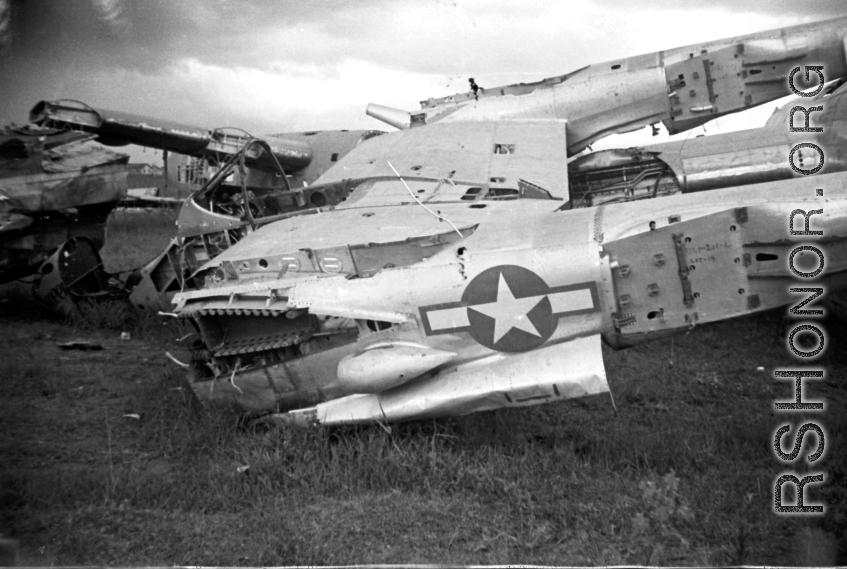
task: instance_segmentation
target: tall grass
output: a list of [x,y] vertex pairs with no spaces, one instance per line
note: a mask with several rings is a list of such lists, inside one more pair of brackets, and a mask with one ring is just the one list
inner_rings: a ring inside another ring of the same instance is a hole
[[[426,530],[434,536],[452,536],[454,546],[444,550],[462,562],[523,560],[536,562],[649,563],[715,564],[760,558],[770,532],[786,532],[792,523],[772,516],[767,505],[772,475],[765,431],[751,428],[759,419],[739,417],[705,430],[706,412],[674,417],[644,410],[620,410],[617,416],[599,396],[583,405],[493,412],[462,418],[395,425],[313,430],[269,428],[262,423],[248,422],[232,408],[199,406],[175,373],[168,373],[138,395],[135,410],[143,417],[131,436],[132,455],[114,457],[70,480],[60,472],[47,472],[23,483],[28,508],[71,512],[88,503],[102,515],[138,517],[131,512],[156,512],[155,519],[176,511],[182,516],[244,517],[248,527],[264,516],[276,521],[281,512],[291,536],[284,557],[246,547],[255,563],[321,562],[331,558],[353,562],[386,559],[368,550],[385,538],[383,526],[397,527],[400,535],[414,530],[420,509],[447,508],[443,516],[428,520]],[[83,562],[101,524],[92,518],[73,518],[87,530],[76,532],[77,544],[64,549],[73,561]],[[206,558],[199,542],[186,537],[182,527],[167,560]],[[344,524],[361,524],[359,545],[348,535],[336,542],[333,532],[352,530]],[[219,553],[244,536],[237,525],[214,550]],[[183,545],[192,553],[183,559],[176,554]],[[353,547],[340,559],[342,545]],[[121,540],[136,541],[121,532]]]

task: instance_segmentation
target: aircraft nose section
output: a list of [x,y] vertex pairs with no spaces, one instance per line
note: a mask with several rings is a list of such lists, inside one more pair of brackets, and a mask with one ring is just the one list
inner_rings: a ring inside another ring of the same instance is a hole
[[338,364],[338,380],[353,393],[377,393],[404,383],[455,358],[458,354],[412,343],[387,343],[374,346],[361,352],[345,356]]

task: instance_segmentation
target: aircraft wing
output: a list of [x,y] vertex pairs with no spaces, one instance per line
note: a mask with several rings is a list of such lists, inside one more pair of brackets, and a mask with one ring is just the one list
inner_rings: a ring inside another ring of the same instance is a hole
[[305,425],[333,425],[372,422],[376,417],[390,422],[450,415],[460,415],[499,408],[524,406],[600,393],[609,391],[602,356],[600,335],[595,335],[553,345],[542,351],[517,354],[497,354],[456,367],[455,374],[437,375],[378,393],[352,395],[319,404],[313,407],[273,416],[274,420]]
[[[839,18],[701,43],[594,64],[564,75],[544,79],[538,82],[473,88],[473,91],[421,101],[421,109],[412,113],[379,105],[368,106],[367,114],[398,128],[409,128],[421,123],[520,120],[546,118],[567,119],[570,151],[573,156],[601,138],[661,123],[673,134],[688,130],[717,118],[769,102],[790,94],[788,79],[803,66],[814,63],[830,80],[847,75],[844,40],[847,18]],[[816,87],[814,77],[799,88]]]
[[484,121],[440,123],[413,128],[373,138],[361,144],[315,182],[318,184],[332,184],[348,179],[364,179],[369,180],[350,196],[344,206],[396,205],[415,201],[410,192],[423,202],[444,202],[473,201],[478,198],[511,199],[522,197],[568,200],[566,122],[557,120],[499,121]]

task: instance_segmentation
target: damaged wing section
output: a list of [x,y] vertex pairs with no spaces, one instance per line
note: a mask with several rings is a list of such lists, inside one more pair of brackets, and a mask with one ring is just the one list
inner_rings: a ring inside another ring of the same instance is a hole
[[377,393],[353,395],[319,404],[313,407],[271,416],[274,420],[301,425],[337,425],[386,421],[390,422],[453,415],[459,415],[500,408],[534,405],[590,395],[609,391],[602,357],[600,335],[554,344],[545,349],[543,357],[534,352],[518,354],[498,354],[459,366],[446,376],[437,375]]
[[[425,203],[520,199],[568,200],[565,136],[565,123],[561,121],[481,121],[462,123],[441,123],[422,128],[415,128],[374,139],[356,149],[318,180],[320,184],[335,183],[352,178],[369,180],[352,194],[343,207],[414,203],[415,198]],[[406,181],[405,185],[397,179],[397,174]]]
[[412,129],[420,125],[442,122],[466,122],[496,120],[567,120],[569,154],[576,154],[601,138],[661,123],[673,134],[685,131],[720,117],[772,101],[789,94],[788,79],[793,69],[806,65],[823,65],[829,79],[844,77],[847,72],[844,47],[846,18],[806,24],[702,43],[590,65],[566,75],[546,79],[536,83],[504,85],[422,101],[419,112],[409,113],[376,105],[369,106],[369,114],[395,127]]

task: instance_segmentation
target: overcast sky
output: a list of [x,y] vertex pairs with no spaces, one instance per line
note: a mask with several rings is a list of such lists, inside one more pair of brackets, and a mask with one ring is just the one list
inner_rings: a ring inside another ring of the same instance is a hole
[[[414,110],[420,100],[466,90],[469,76],[483,87],[538,79],[569,72],[587,64],[761,30],[847,15],[847,0],[643,0],[634,3],[609,0],[323,0],[0,0],[0,123],[25,122],[30,108],[40,99],[72,98],[97,107],[129,111],[204,127],[239,126],[255,134],[330,128],[391,128],[363,114],[369,101]],[[764,120],[773,107],[759,113]]]

